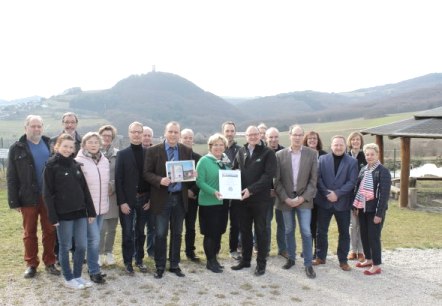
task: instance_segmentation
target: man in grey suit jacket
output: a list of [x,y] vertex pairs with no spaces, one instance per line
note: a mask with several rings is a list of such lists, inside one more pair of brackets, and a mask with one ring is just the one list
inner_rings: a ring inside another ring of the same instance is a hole
[[318,186],[318,193],[316,199],[318,207],[317,257],[313,263],[314,265],[325,264],[328,248],[328,229],[332,217],[334,214],[338,227],[339,236],[337,253],[341,269],[348,272],[351,269],[347,262],[347,257],[350,243],[349,230],[351,207],[354,188],[356,184],[358,173],[358,169],[357,160],[346,154],[345,137],[338,135],[332,137],[331,146],[332,153],[324,155],[319,158]]
[[310,148],[302,146],[304,134],[304,130],[298,125],[291,127],[289,131],[291,146],[276,153],[277,163],[277,171],[275,181],[275,189],[277,196],[275,204],[277,209],[281,210],[284,219],[286,244],[289,257],[283,268],[288,269],[295,265],[296,253],[295,226],[294,215],[296,214],[300,225],[303,247],[304,263],[306,275],[310,278],[315,278],[316,275],[312,267],[312,236],[310,228],[311,216],[311,211],[313,207],[313,198],[316,194],[317,172],[317,153]]

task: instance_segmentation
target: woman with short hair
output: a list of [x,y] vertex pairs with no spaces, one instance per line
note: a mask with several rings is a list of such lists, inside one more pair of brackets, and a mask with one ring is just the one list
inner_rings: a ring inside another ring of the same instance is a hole
[[365,261],[356,263],[356,267],[369,267],[369,269],[364,271],[365,275],[381,274],[381,268],[378,266],[382,263],[381,256],[381,233],[385,219],[386,211],[388,208],[388,203],[391,185],[391,176],[390,171],[381,164],[379,160],[379,146],[373,143],[364,146],[363,150],[367,163],[360,171],[356,188],[357,192],[353,203],[355,215],[357,215],[360,224],[362,244],[365,256]]
[[207,269],[215,273],[221,273],[223,268],[217,260],[217,255],[221,246],[221,239],[226,230],[228,215],[228,201],[222,199],[222,195],[219,191],[219,171],[229,169],[230,161],[224,153],[227,146],[227,140],[222,134],[214,134],[209,138],[208,143],[209,153],[202,157],[199,161],[196,168],[198,175],[196,182],[200,190],[198,198],[199,210],[199,218],[201,234],[204,235],[203,245],[207,260]]

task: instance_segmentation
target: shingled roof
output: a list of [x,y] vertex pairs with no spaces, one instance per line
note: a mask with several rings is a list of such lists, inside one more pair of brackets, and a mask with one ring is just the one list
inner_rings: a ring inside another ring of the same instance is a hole
[[417,113],[412,118],[392,123],[362,130],[361,133],[364,134],[378,135],[387,136],[391,138],[401,137],[420,138],[425,138],[442,139],[442,106],[437,108]]

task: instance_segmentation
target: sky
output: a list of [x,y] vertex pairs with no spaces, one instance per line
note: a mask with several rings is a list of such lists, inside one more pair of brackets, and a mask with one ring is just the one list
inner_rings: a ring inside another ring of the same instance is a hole
[[78,0],[74,1],[56,0],[0,1],[0,99],[9,100],[36,95],[50,97],[72,87],[80,87],[84,90],[108,89],[127,76],[149,73],[154,65],[156,71],[169,72],[185,78],[205,90],[224,97],[245,97],[266,96],[295,91],[310,90],[326,92],[342,92],[397,82],[435,72],[442,72],[441,1],[408,1],[385,0],[357,1],[322,0],[296,1],[226,0],[220,1],[202,0],[150,1]]

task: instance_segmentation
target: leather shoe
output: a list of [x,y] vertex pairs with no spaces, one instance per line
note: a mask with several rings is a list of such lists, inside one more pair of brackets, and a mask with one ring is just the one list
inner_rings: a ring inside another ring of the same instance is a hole
[[231,269],[237,271],[235,270],[240,270],[244,268],[250,268],[251,266],[250,262],[241,261],[236,265],[231,267]]
[[37,272],[35,267],[28,267],[25,272],[24,274],[24,278],[31,278],[35,277],[36,273]]
[[381,268],[379,268],[373,272],[369,271],[371,270],[366,270],[363,272],[365,276],[366,275],[370,275],[381,274]]
[[154,274],[154,278],[156,279],[160,279],[162,278],[164,273],[164,269],[161,269],[157,268]]
[[132,264],[127,264],[125,267],[125,271],[128,275],[133,276],[134,274],[134,270]]
[[255,270],[254,274],[256,275],[254,276],[261,276],[265,274],[265,270],[266,270],[265,266],[260,266],[258,265]]
[[189,260],[193,262],[200,262],[200,258],[199,257],[194,254],[196,253],[191,253],[186,255]]
[[314,266],[319,265],[321,265],[326,264],[326,260],[320,259],[321,258],[317,258],[313,260],[312,263]]
[[343,262],[341,263],[340,264],[340,268],[344,271],[350,271],[351,269],[351,267],[347,264],[349,263]]
[[315,271],[314,271],[312,266],[307,266],[309,267],[305,267],[305,272],[307,276],[307,277],[312,279],[316,277],[316,275]]
[[183,277],[186,275],[181,271],[182,270],[178,267],[174,268],[170,268],[169,271],[173,273],[177,276],[179,277]]
[[142,263],[137,263],[136,265],[140,272],[143,273],[147,273],[148,269],[147,266],[146,266]]
[[207,269],[215,273],[220,273],[224,271],[220,268],[220,267],[216,262],[214,259],[210,259],[212,260],[208,260],[206,266]]
[[59,270],[56,268],[54,264],[50,265],[49,265],[45,267],[45,270],[50,274],[55,275],[57,276],[61,274]]
[[101,273],[96,273],[98,274],[91,274],[90,277],[91,281],[95,282],[93,283],[103,284],[107,281],[102,277]]
[[291,267],[295,265],[295,261],[291,259],[288,259],[286,263],[287,264],[284,264],[282,268],[287,270],[291,268]]

